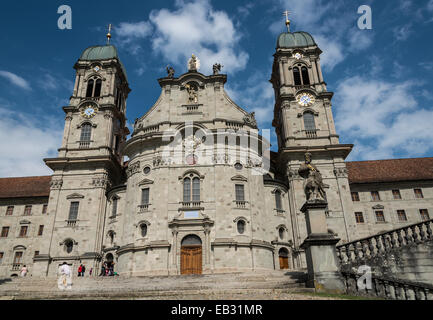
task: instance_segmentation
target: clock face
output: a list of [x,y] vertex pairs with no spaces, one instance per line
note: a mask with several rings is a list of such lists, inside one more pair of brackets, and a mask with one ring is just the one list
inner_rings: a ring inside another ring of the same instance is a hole
[[302,106],[309,106],[313,104],[314,102],[314,97],[312,94],[303,92],[305,93],[298,94],[297,99],[298,103]]
[[298,52],[294,54],[293,57],[298,60],[302,58],[302,54],[301,54]]
[[95,66],[94,69],[95,72],[97,72],[101,69],[100,68],[99,66]]
[[90,105],[86,107],[84,107],[81,111],[81,116],[86,118],[90,118],[94,116],[97,113],[98,109],[96,106]]

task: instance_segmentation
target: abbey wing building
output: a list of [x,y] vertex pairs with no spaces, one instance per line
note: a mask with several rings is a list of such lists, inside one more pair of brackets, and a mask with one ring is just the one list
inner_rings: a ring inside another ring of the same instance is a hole
[[135,121],[131,136],[126,124],[126,102],[130,91],[126,71],[113,45],[87,47],[75,65],[76,79],[69,105],[64,107],[65,121],[63,139],[56,158],[43,159],[53,171],[52,176],[0,179],[0,277],[17,275],[24,264],[32,276],[54,276],[60,264],[65,261],[76,269],[82,263],[97,276],[103,262],[114,263],[114,270],[124,276],[199,274],[281,269],[301,269],[306,267],[305,255],[300,246],[307,235],[307,228],[301,208],[305,201],[304,180],[298,173],[307,153],[311,154],[312,162],[322,175],[328,204],[326,215],[327,231],[337,236],[342,243],[428,219],[433,209],[433,158],[404,159],[357,162],[345,162],[354,145],[341,144],[335,128],[332,111],[332,93],[327,90],[320,63],[321,51],[307,32],[284,32],[278,38],[270,80],[275,92],[274,125],[278,139],[278,152],[270,152],[268,137],[259,130],[253,113],[249,113],[231,100],[224,88],[227,78],[215,63],[213,75],[199,73],[199,59],[193,55],[189,61],[187,72],[178,76],[169,68],[167,76],[158,80],[162,92],[147,113]]

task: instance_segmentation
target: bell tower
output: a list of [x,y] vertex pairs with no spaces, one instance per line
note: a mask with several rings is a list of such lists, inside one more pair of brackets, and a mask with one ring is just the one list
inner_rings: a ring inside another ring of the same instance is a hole
[[336,234],[344,241],[350,240],[350,229],[355,227],[355,221],[353,215],[345,159],[352,150],[353,145],[340,144],[333,118],[331,101],[334,93],[328,91],[322,72],[320,61],[320,56],[322,52],[311,35],[303,31],[290,32],[290,21],[286,18],[287,32],[281,33],[278,37],[272,70],[271,81],[275,94],[274,118],[272,123],[275,128],[278,140],[279,156],[278,160],[281,170],[285,172],[290,185],[290,194],[291,216],[292,222],[296,229],[294,236],[294,244],[297,248],[306,237],[306,231],[305,220],[300,210],[306,199],[303,190],[303,180],[298,173],[298,169],[303,162],[305,153],[309,152],[312,156],[312,163],[319,168],[327,187],[326,192],[328,200],[327,219],[327,230]]
[[51,244],[47,244],[48,252],[44,253],[48,263],[46,269],[47,274],[56,272],[58,265],[48,262],[62,259],[73,265],[84,262],[87,267],[98,268],[102,250],[102,240],[104,236],[104,220],[107,201],[106,193],[110,186],[119,185],[123,180],[123,158],[120,148],[129,133],[126,124],[126,102],[130,90],[125,69],[119,58],[116,47],[108,43],[112,35],[108,33],[108,41],[106,45],[93,46],[85,49],[74,66],[76,72],[74,89],[68,106],[62,107],[66,115],[62,144],[56,158],[43,159],[53,172],[48,210],[56,213]]

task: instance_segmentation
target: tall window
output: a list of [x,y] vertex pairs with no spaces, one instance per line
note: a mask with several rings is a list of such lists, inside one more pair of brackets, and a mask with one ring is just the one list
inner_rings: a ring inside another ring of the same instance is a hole
[[99,79],[97,80],[96,81],[94,95],[92,96],[96,97],[99,97],[101,93],[102,81],[103,80]]
[[4,253],[2,252],[0,252],[0,263],[1,265],[4,255]]
[[400,190],[392,190],[393,198],[396,200],[400,200],[401,198]]
[[429,214],[427,209],[421,209],[419,210],[422,220],[425,221],[430,220]]
[[419,199],[423,198],[423,194],[421,189],[414,189],[415,198]]
[[282,240],[284,240],[285,234],[285,229],[282,227],[280,227],[278,231],[279,231],[279,238]]
[[92,127],[90,123],[86,123],[82,125],[81,132],[80,141],[90,141],[91,139],[91,135]]
[[47,213],[47,209],[48,205],[46,204],[44,204],[42,210],[42,214],[46,214]]
[[298,67],[294,67],[293,69],[294,81],[295,85],[300,85],[302,84],[299,69]]
[[183,186],[183,201],[186,202],[196,201],[200,201],[200,178],[196,177],[195,176],[192,180],[188,177],[184,179]]
[[14,206],[8,206],[7,208],[6,215],[12,215],[13,214]]
[[244,190],[244,185],[238,184],[237,185],[236,183],[235,188],[236,201],[245,201]]
[[65,242],[64,247],[64,248],[67,253],[71,253],[73,249],[74,244],[72,240],[69,239]]
[[112,201],[112,216],[116,216],[117,214],[117,210],[118,200],[117,198],[113,198]]
[[42,236],[43,235],[44,225],[40,225],[39,228],[38,232],[38,236]]
[[11,227],[4,227],[2,228],[1,237],[8,237],[9,229]]
[[357,223],[362,223],[366,222],[364,220],[363,213],[361,212],[355,212],[355,218]]
[[32,206],[30,205],[26,205],[24,211],[24,215],[31,215]]
[[351,192],[352,201],[360,201],[359,194],[358,192]]
[[407,221],[407,217],[405,211],[406,210],[397,210],[397,214],[399,222],[400,221]]
[[68,220],[72,221],[77,220],[78,215],[79,203],[80,202],[71,202],[70,207],[69,213]]
[[316,130],[314,116],[315,115],[310,112],[305,112],[303,115],[304,123],[304,127],[306,131],[314,131]]
[[20,264],[22,261],[23,252],[15,252],[14,260],[14,264]]
[[305,85],[309,85],[310,83],[309,77],[308,70],[304,65],[301,69],[302,75],[303,84]]
[[245,221],[243,220],[239,220],[237,223],[237,230],[239,234],[243,234],[245,231]]
[[91,97],[93,96],[94,80],[92,79],[88,81],[88,84],[86,93],[86,97]]
[[28,229],[28,226],[21,226],[20,230],[19,237],[26,237]]
[[371,196],[373,201],[380,201],[380,199],[379,192],[377,191],[371,191]]
[[275,197],[276,209],[278,210],[282,210],[282,208],[281,193],[278,189],[275,193]]
[[147,230],[148,228],[146,223],[144,223],[140,225],[140,232],[142,237],[145,237],[147,234]]
[[377,222],[385,222],[384,212],[382,211],[375,211],[376,219]]
[[150,189],[148,188],[144,188],[146,189],[142,189],[142,193],[141,202],[142,205],[148,205],[149,203],[149,199]]

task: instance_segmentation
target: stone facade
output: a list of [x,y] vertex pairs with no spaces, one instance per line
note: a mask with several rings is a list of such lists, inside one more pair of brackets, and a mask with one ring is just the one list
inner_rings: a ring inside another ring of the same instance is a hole
[[[60,263],[67,261],[76,269],[81,262],[98,274],[103,261],[114,261],[116,271],[122,275],[160,275],[185,273],[187,246],[184,241],[189,236],[195,236],[200,246],[199,273],[215,273],[269,270],[282,268],[297,269],[306,267],[305,255],[301,245],[307,236],[306,220],[301,208],[305,202],[304,181],[297,173],[307,151],[312,154],[313,162],[322,174],[327,196],[326,229],[346,242],[396,226],[395,220],[388,218],[379,227],[369,216],[373,206],[383,205],[387,215],[398,208],[406,209],[410,218],[407,223],[416,222],[415,208],[432,210],[431,181],[398,181],[403,196],[398,202],[388,200],[390,190],[397,188],[395,182],[378,186],[375,182],[351,185],[350,174],[345,161],[353,146],[340,144],[333,120],[331,99],[333,94],[327,90],[320,67],[320,50],[312,40],[305,44],[279,44],[275,53],[271,79],[275,92],[276,100],[273,123],[278,137],[278,152],[269,152],[269,143],[258,130],[255,118],[231,100],[224,89],[227,78],[225,74],[202,75],[191,58],[188,72],[176,77],[172,69],[167,77],[159,79],[161,94],[149,111],[134,122],[134,130],[129,140],[126,125],[126,101],[130,91],[125,70],[113,46],[92,47],[87,49],[75,65],[76,73],[75,87],[68,106],[62,107],[66,114],[63,140],[57,158],[44,159],[53,172],[49,189],[43,196],[30,193],[17,196],[0,186],[0,227],[10,227],[9,234],[0,238],[0,277],[18,274],[20,267],[25,263],[33,276],[54,276]],[[405,190],[417,187],[422,189],[425,195],[422,203],[406,196]],[[384,195],[380,203],[368,201],[364,194],[377,189]],[[354,216],[357,211],[365,212],[365,223],[357,223]],[[361,202],[352,202],[351,191],[359,191]],[[24,206],[33,204],[31,216],[23,216]],[[19,236],[20,225],[30,226],[25,237]],[[14,205],[13,215],[7,215],[7,207]],[[44,225],[43,235],[38,235],[39,225]]]

